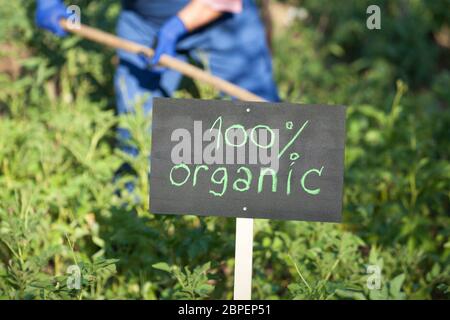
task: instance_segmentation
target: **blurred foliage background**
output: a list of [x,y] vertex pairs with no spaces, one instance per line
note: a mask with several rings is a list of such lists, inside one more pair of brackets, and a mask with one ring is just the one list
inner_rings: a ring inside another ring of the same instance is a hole
[[[272,43],[276,79],[283,99],[290,102],[341,104],[348,105],[344,209],[344,224],[334,224],[257,220],[255,226],[253,299],[448,299],[450,295],[450,219],[449,215],[450,165],[448,158],[450,147],[449,0],[399,0],[355,1],[293,0],[289,1],[259,1],[272,10]],[[147,133],[152,120],[140,113],[116,118],[112,80],[116,59],[112,51],[73,36],[60,40],[34,27],[34,1],[0,1],[0,299],[187,299],[232,298],[234,254],[234,219],[188,216],[158,216],[148,212],[148,154],[150,139]],[[74,1],[82,10],[82,22],[112,32],[120,9],[119,1]],[[115,129],[119,124],[130,129],[141,156],[131,158],[116,149]],[[382,30],[368,30],[366,9],[372,3],[381,7]],[[77,264],[82,272],[82,288],[78,290],[67,287],[67,268]],[[381,268],[382,286],[380,290],[368,290],[368,265],[377,265]],[[125,162],[129,162],[135,174],[113,179],[115,171]],[[216,91],[196,83],[201,98],[218,98]],[[137,187],[136,193],[116,192],[132,179]],[[192,97],[188,90],[180,90],[176,96]]]

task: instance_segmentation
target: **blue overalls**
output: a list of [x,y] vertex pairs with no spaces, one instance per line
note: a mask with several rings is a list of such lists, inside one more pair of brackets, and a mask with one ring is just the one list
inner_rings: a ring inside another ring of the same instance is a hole
[[[273,77],[271,58],[267,43],[264,29],[260,19],[258,9],[253,0],[243,0],[243,11],[238,14],[225,14],[220,18],[210,24],[184,36],[177,43],[177,58],[186,61],[190,58],[203,66],[206,70],[219,77],[229,81],[254,93],[270,101],[279,101],[277,90]],[[138,55],[119,50],[118,54],[120,62],[115,75],[115,88],[118,113],[121,114],[133,111],[136,105],[143,105],[145,112],[150,112],[152,107],[152,97],[169,97],[178,87],[182,76],[178,72],[166,69],[162,72],[150,70]],[[153,46],[160,26],[168,19],[174,15],[187,4],[189,0],[122,0],[123,9],[119,17],[117,28],[117,36],[148,46]],[[119,128],[119,137],[123,141],[128,139],[128,132]],[[130,148],[127,152],[132,153],[138,152]]]

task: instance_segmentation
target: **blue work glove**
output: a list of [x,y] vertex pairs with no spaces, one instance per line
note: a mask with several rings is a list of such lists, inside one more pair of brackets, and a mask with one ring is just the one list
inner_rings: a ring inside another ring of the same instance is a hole
[[66,7],[61,0],[38,0],[37,3],[35,18],[36,25],[41,28],[45,29],[51,32],[60,37],[62,37],[67,34],[63,28],[59,24],[60,19],[69,17]]
[[161,28],[158,33],[157,42],[155,53],[150,62],[150,64],[154,66],[157,65],[162,55],[165,54],[170,56],[174,56],[176,51],[176,46],[178,39],[188,32],[184,24],[178,16],[174,16],[167,21]]

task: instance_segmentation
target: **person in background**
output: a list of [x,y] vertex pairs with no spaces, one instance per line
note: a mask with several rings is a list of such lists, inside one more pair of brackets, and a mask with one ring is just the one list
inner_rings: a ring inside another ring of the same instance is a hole
[[[152,97],[170,97],[179,86],[182,75],[174,70],[166,69],[157,66],[161,55],[166,54],[184,61],[191,59],[215,75],[250,91],[270,101],[279,101],[277,89],[273,79],[272,63],[264,28],[260,18],[258,9],[253,0],[122,0],[122,8],[117,25],[117,35],[122,38],[155,48],[155,56],[149,61],[136,54],[118,50],[119,63],[115,75],[115,88],[118,114],[132,112],[137,105],[142,105],[146,112],[152,111]],[[59,19],[68,17],[66,8],[62,0],[37,0],[36,22],[39,27],[49,30],[59,37],[66,34],[59,24]],[[126,146],[126,142],[130,137],[127,131],[119,128],[119,137],[122,142],[121,148],[134,155],[138,151]]]

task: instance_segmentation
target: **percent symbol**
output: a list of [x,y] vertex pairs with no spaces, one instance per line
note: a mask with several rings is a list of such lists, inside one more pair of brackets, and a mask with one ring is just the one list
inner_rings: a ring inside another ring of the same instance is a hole
[[[278,156],[278,158],[281,158],[282,156],[298,138],[304,129],[307,125],[309,121],[308,119],[298,130],[293,137],[284,147],[281,151]],[[298,159],[299,158],[299,154],[295,152],[294,152],[290,154],[290,160],[294,161]],[[287,123],[286,121],[286,127],[289,131],[293,129],[293,123],[292,121],[288,121]]]

